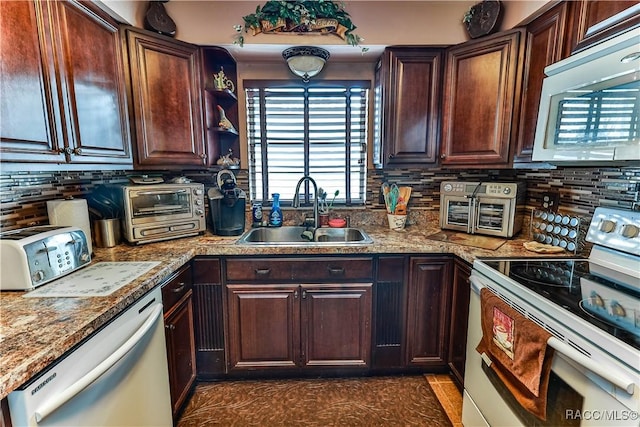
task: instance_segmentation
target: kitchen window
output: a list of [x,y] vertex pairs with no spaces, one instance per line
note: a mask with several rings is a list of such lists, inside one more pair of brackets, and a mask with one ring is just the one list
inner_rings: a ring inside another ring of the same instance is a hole
[[[327,199],[331,200],[335,191],[340,190],[334,203],[350,205],[364,204],[366,189],[366,153],[369,81],[330,81],[303,83],[268,81],[245,81],[249,162],[249,183],[251,200],[265,202],[271,199],[271,193],[280,193],[282,201],[290,203],[293,198],[297,181],[304,175],[309,175],[328,193]],[[313,199],[313,186],[306,185],[301,188],[301,204],[309,204]]]

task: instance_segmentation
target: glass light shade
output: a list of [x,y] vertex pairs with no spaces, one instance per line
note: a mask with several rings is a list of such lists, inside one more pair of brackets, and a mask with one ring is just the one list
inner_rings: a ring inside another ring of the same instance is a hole
[[329,56],[329,52],[324,49],[316,47],[301,47],[294,47],[287,49],[282,53],[292,73],[302,78],[306,83],[311,78],[319,74],[322,70]]

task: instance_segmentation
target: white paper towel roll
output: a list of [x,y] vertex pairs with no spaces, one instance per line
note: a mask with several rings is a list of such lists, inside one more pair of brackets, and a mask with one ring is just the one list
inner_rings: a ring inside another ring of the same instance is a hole
[[88,249],[90,254],[92,253],[92,245],[91,228],[89,218],[87,201],[84,199],[60,199],[56,200],[47,201],[47,206],[49,221],[51,225],[70,226],[76,226],[83,230],[87,238]]

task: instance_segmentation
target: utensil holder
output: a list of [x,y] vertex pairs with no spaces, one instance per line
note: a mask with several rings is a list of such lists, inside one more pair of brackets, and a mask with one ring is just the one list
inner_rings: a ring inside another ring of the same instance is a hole
[[95,220],[93,225],[94,227],[94,238],[97,247],[106,248],[114,247],[121,242],[121,236],[120,219],[103,219],[101,220]]

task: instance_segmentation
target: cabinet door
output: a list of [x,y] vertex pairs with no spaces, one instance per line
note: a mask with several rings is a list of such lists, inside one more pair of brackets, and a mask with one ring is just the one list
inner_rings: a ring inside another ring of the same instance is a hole
[[371,317],[371,304],[372,284],[361,284],[323,285],[319,287],[315,285],[302,285],[302,328],[303,336],[302,340],[304,347],[302,357],[305,366],[312,367],[334,366],[347,367],[368,367],[370,363],[371,331],[370,325]]
[[3,163],[7,161],[18,162],[33,161],[54,163],[65,161],[64,154],[60,151],[64,146],[64,136],[62,132],[62,120],[53,54],[53,43],[51,31],[52,8],[56,4],[52,2],[16,1],[1,1],[0,7],[0,152]]
[[298,367],[300,356],[300,326],[299,285],[227,285],[228,312],[229,320],[228,326],[229,344],[229,369],[236,370],[278,368],[289,369]]
[[168,361],[172,410],[175,419],[187,397],[196,378],[196,366],[192,291],[190,290],[165,316],[165,323]]
[[381,116],[379,126],[382,146],[377,160],[384,166],[398,166],[436,164],[438,159],[439,126],[440,118],[442,78],[444,50],[432,48],[394,48],[384,51],[376,85],[379,89]]
[[378,266],[377,279],[375,285],[374,319],[373,336],[373,347],[372,364],[374,368],[399,368],[403,366],[402,347],[405,327],[406,299],[405,256],[386,256],[378,258]]
[[466,354],[466,344],[469,304],[470,290],[469,277],[471,273],[471,269],[470,265],[460,259],[455,259],[453,269],[451,314],[450,339],[448,362],[454,378],[460,389],[463,388]]
[[447,367],[450,302],[451,264],[451,260],[442,258],[427,258],[417,257],[410,260],[407,302],[408,306],[407,323],[406,362],[408,366],[435,367]]
[[516,139],[522,66],[522,30],[515,30],[494,35],[464,43],[448,49],[446,65],[441,157],[443,166],[506,167],[510,164],[510,143]]
[[166,37],[142,30],[127,29],[135,121],[136,137],[136,166],[144,168],[162,168],[181,167],[189,165],[200,166],[206,165],[206,154],[204,148],[204,141],[197,46],[185,43]]
[[574,52],[580,51],[590,46],[607,39],[619,33],[636,26],[640,25],[640,6],[637,1],[582,0],[574,2],[573,26],[572,30],[576,38]]
[[543,81],[545,76],[543,68],[564,58],[566,39],[565,35],[568,10],[567,2],[561,2],[526,26],[526,52],[525,56],[521,108],[517,141],[515,145],[514,162],[530,162],[532,153]]
[[221,262],[218,258],[197,257],[192,261],[195,317],[196,356],[197,362],[198,379],[209,380],[217,378],[226,372],[224,321],[224,296],[221,272]]
[[125,70],[122,39],[116,22],[96,8],[92,10],[85,4],[74,2],[56,2],[59,12],[59,24],[57,29],[60,41],[59,57],[62,82],[63,101],[67,112],[66,121],[70,161],[76,163],[114,163],[133,164],[126,92]]

